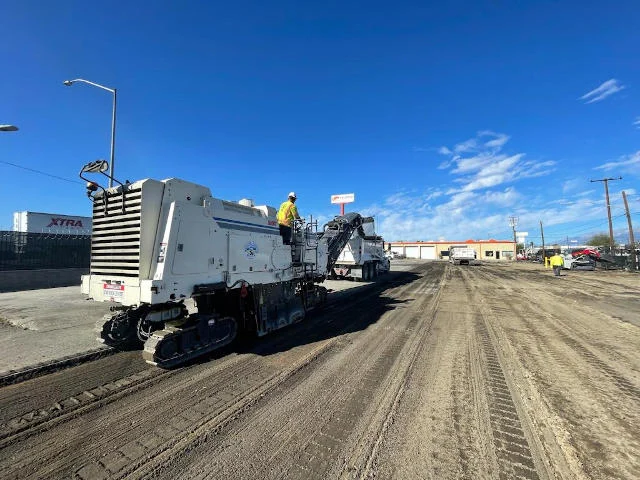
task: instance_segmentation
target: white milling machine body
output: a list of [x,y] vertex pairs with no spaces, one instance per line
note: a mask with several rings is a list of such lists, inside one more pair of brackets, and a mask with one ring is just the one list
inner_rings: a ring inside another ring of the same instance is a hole
[[380,273],[384,273],[390,269],[390,263],[384,254],[384,242],[383,238],[375,233],[375,223],[373,217],[363,217],[361,225],[353,231],[352,235],[348,242],[340,253],[330,273],[332,277],[351,278],[367,281],[375,280]]
[[[268,206],[253,206],[251,201],[231,202],[213,198],[209,188],[177,179],[158,180],[147,179],[121,185],[107,189],[83,177],[87,173],[106,173],[106,161],[96,161],[84,166],[79,175],[87,182],[87,194],[93,202],[93,224],[90,274],[82,277],[82,292],[97,301],[114,301],[113,315],[107,316],[98,326],[101,341],[120,348],[132,348],[144,344],[143,357],[150,363],[164,367],[171,367],[230,343],[240,330],[260,336],[303,319],[306,312],[326,302],[327,290],[320,285],[338,254],[361,220],[359,214],[349,214],[328,223],[322,232],[316,232],[314,223],[296,222],[292,245],[284,245],[279,232],[275,208]],[[198,312],[189,314],[183,300],[190,297],[194,299]]]

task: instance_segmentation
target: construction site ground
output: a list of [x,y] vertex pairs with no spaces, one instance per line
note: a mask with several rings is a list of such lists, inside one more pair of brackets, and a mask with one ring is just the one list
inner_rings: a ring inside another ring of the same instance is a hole
[[[106,348],[96,341],[96,325],[100,324],[104,315],[110,315],[111,302],[95,302],[80,293],[80,286],[65,287],[0,293],[0,379],[9,372],[35,368],[41,365],[84,354],[97,353]],[[345,295],[350,295],[359,289],[367,286],[370,282],[336,281],[325,281],[325,285],[330,291],[329,295],[334,301]],[[195,311],[194,301],[187,299],[185,303],[189,311]],[[399,264],[398,269],[409,268]]]
[[[118,352],[0,388],[0,478],[221,478],[413,478],[640,479],[640,276],[622,271],[571,271],[558,278],[539,264],[495,263],[457,267],[441,261],[394,261],[392,271],[368,286],[349,282],[351,293],[331,294],[328,305],[298,324],[260,339],[245,339],[189,365],[166,371],[144,364],[139,351]],[[0,325],[2,345],[23,343],[24,350],[45,348],[47,329],[31,334],[45,340],[29,343],[21,333],[5,343],[6,336],[21,328],[5,318]],[[90,330],[100,307],[87,303],[76,324],[63,329],[68,337]]]

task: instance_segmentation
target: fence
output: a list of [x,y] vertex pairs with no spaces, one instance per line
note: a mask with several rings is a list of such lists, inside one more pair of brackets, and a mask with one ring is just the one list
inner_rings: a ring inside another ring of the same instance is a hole
[[42,233],[30,233],[7,231],[0,231],[0,271],[17,270],[76,268],[88,268],[90,263],[91,237],[87,235]]
[[[615,268],[633,269],[632,247],[629,245],[622,247],[616,247],[612,250],[609,246],[600,247],[601,258],[601,262],[607,268],[606,262],[607,263]],[[638,269],[638,262],[640,259],[640,250],[636,249],[636,261],[635,268]]]

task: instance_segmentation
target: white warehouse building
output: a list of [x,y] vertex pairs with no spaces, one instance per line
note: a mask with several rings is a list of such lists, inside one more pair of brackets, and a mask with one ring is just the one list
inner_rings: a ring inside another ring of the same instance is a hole
[[413,242],[387,242],[387,249],[400,255],[403,255],[407,258],[424,259],[431,260],[448,259],[448,253],[451,246],[465,246],[475,249],[478,260],[495,260],[500,261],[515,260],[516,256],[516,245],[514,241],[510,240],[497,240],[493,239],[485,240],[469,240],[462,241]]

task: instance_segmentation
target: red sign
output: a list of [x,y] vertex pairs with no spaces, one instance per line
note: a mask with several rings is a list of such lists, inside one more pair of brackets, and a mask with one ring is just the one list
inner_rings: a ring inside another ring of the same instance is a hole
[[331,203],[334,204],[341,204],[350,203],[354,202],[355,198],[355,194],[354,193],[350,193],[348,194],[337,194],[331,195]]

